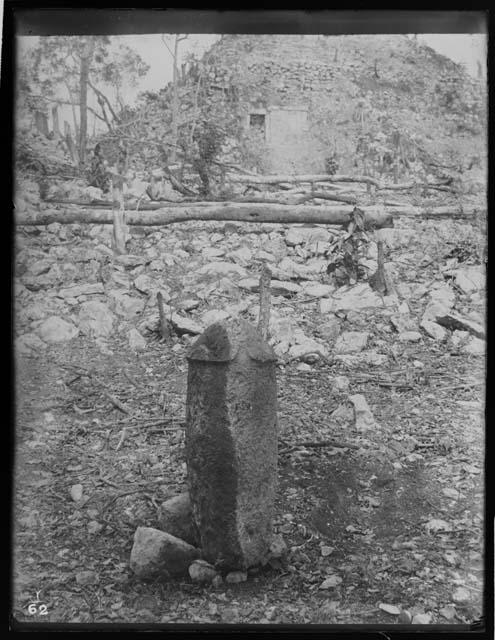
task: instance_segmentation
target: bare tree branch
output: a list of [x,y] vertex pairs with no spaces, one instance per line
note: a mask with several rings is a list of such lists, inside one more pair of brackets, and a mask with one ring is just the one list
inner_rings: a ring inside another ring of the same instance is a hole
[[88,86],[94,91],[97,96],[101,96],[107,105],[112,116],[117,123],[120,123],[120,119],[115,112],[107,96],[102,92],[98,89],[88,80]]

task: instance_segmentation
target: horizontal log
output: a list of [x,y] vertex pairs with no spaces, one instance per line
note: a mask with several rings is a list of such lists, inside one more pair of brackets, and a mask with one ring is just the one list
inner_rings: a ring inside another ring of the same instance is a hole
[[[253,223],[316,223],[332,225],[346,225],[349,221],[353,207],[331,207],[308,205],[257,204],[216,203],[209,206],[203,206],[164,207],[158,211],[142,212],[126,211],[126,223],[130,225],[151,226],[159,226],[194,220],[229,221],[237,221]],[[75,211],[44,211],[31,216],[17,214],[15,219],[16,225],[46,225],[55,222],[62,224],[84,223],[99,224],[113,224],[113,215],[111,210],[89,209]],[[375,207],[364,207],[365,223],[368,228],[393,227],[393,218],[391,214]]]
[[429,207],[401,206],[387,206],[385,210],[395,216],[434,218],[467,219],[475,216],[480,213],[486,215],[486,208],[482,207],[468,206],[470,207],[454,206],[443,205],[445,206]]
[[228,175],[229,179],[233,182],[247,183],[252,184],[273,184],[282,183],[291,184],[299,182],[304,182],[313,183],[318,182],[322,183],[327,182],[346,182],[370,184],[380,190],[407,190],[419,187],[425,189],[433,189],[445,191],[455,191],[445,183],[417,183],[413,182],[392,184],[383,183],[369,176],[354,176],[338,174],[331,175],[327,174],[310,174],[290,175],[276,174],[274,175]]
[[440,183],[422,183],[408,182],[410,183],[383,184],[378,187],[381,190],[408,190],[416,188],[435,190],[453,193],[457,191],[453,188]]
[[307,199],[320,199],[334,201],[343,202],[349,204],[357,204],[357,198],[352,196],[346,196],[326,193],[326,192],[315,191],[304,196]]
[[[160,210],[166,207],[178,207],[195,205],[200,206],[209,205],[213,204],[212,201],[199,201],[190,199],[181,201],[154,201],[152,202],[146,201],[138,203],[138,200],[126,200],[124,204],[127,210],[132,211],[147,211]],[[107,209],[113,209],[113,204],[109,201],[96,199],[89,201],[78,199],[54,199],[47,199],[43,201],[48,204],[67,205],[74,205],[86,208]]]
[[332,175],[328,174],[311,174],[289,175],[278,174],[272,175],[235,175],[229,174],[228,179],[233,182],[256,184],[267,184],[286,183],[291,184],[299,182],[359,182],[371,184],[375,186],[379,186],[378,181],[368,176],[353,176],[336,174]]

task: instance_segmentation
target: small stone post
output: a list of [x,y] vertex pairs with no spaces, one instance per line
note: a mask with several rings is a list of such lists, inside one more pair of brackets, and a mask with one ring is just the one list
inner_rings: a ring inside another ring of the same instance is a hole
[[193,344],[188,355],[189,363],[186,414],[186,458],[189,489],[194,521],[199,531],[203,557],[218,567],[238,569],[256,565],[266,557],[271,541],[277,478],[277,406],[276,357],[272,349],[253,326],[241,319],[213,324]]

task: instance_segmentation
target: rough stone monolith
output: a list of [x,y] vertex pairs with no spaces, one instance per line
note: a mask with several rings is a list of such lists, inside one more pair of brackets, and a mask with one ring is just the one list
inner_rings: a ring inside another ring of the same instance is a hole
[[188,355],[189,364],[186,413],[186,459],[189,490],[194,520],[199,532],[203,557],[218,568],[239,569],[255,565],[263,561],[270,548],[277,479],[277,394],[275,353],[254,327],[242,319],[212,324],[193,344]]

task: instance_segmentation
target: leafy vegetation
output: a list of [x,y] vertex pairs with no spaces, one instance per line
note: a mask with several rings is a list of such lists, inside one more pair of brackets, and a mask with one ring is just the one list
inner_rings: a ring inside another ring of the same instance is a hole
[[331,245],[326,254],[330,261],[327,267],[327,273],[332,275],[339,287],[346,284],[353,284],[367,275],[367,271],[363,266],[361,262],[366,255],[366,250],[369,244],[370,238],[365,229],[363,212],[359,209],[355,207],[351,214],[351,219],[344,234],[338,236],[337,240]]
[[[73,131],[67,123],[63,135],[73,162],[81,171],[85,167],[88,138],[88,112],[92,113],[97,119],[105,123],[110,132],[119,120],[118,111],[125,108],[122,96],[123,84],[133,82],[147,73],[148,67],[137,54],[125,45],[111,46],[113,40],[107,36],[87,36],[83,37],[61,36],[40,37],[38,44],[28,52],[29,60],[20,60],[21,79],[18,92],[27,94],[25,102],[29,109],[45,114],[51,108],[62,105],[69,105],[72,111],[73,121]],[[96,97],[98,105],[98,111],[88,105],[88,94],[91,90]],[[114,89],[117,104],[112,104],[112,100],[107,96],[108,89]],[[62,137],[61,131],[54,131],[54,136]]]

